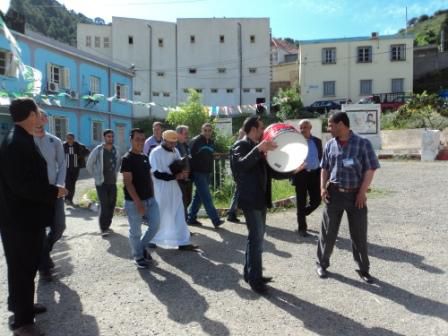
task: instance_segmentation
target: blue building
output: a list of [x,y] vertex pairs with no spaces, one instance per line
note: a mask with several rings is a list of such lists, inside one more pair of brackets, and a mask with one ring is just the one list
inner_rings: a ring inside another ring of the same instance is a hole
[[[68,132],[74,133],[77,140],[89,147],[93,147],[102,142],[102,131],[109,128],[115,132],[115,142],[121,152],[125,152],[129,146],[128,136],[132,127],[133,105],[125,101],[131,98],[133,72],[129,69],[92,55],[62,43],[33,32],[24,33],[12,32],[22,51],[22,60],[25,64],[42,71],[42,87],[41,96],[36,97],[37,103],[49,114],[50,120],[48,130],[63,140]],[[19,94],[24,81],[13,76],[14,70],[11,66],[12,56],[8,41],[0,35],[0,85],[1,91]],[[7,132],[11,124],[8,111],[8,106],[0,106],[0,136]],[[113,96],[115,99],[106,99]]]

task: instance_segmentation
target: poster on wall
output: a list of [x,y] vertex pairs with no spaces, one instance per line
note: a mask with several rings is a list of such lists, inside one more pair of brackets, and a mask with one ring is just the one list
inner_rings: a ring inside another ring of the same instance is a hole
[[216,128],[220,134],[227,136],[232,136],[232,118],[218,118],[215,120],[216,124]]
[[374,109],[371,110],[351,110],[346,112],[350,120],[350,128],[355,132],[359,134],[378,134],[378,111]]

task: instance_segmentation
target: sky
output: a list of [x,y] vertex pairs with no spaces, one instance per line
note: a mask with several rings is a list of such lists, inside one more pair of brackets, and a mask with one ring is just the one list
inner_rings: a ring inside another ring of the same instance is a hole
[[92,18],[101,17],[107,22],[111,22],[112,16],[129,17],[144,19],[175,22],[177,18],[232,17],[269,17],[273,37],[290,37],[297,40],[362,36],[367,36],[376,31],[381,35],[392,34],[405,27],[407,6],[408,19],[425,14],[432,15],[437,9],[448,9],[448,0],[57,0],[68,8]]

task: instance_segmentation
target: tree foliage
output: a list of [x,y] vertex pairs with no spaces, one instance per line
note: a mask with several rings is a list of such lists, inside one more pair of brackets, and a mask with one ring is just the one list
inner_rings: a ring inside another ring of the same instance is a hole
[[280,88],[279,92],[273,99],[273,103],[279,107],[279,111],[276,114],[278,118],[282,120],[295,119],[299,117],[299,112],[303,107],[303,105],[300,96],[300,90],[298,86],[293,87],[284,90]]
[[185,103],[181,103],[179,107],[175,111],[174,109],[169,111],[166,121],[174,128],[179,125],[185,125],[189,126],[190,134],[195,135],[200,133],[201,126],[208,121],[208,116],[201,101],[201,96],[196,90],[190,89],[188,94],[188,98]]

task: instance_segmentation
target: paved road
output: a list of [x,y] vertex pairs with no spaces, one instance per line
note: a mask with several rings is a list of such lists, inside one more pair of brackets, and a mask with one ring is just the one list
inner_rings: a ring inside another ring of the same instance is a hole
[[[137,271],[130,260],[126,218],[116,217],[113,224],[116,234],[104,240],[98,234],[96,214],[86,210],[67,208],[68,227],[64,239],[55,246],[54,256],[57,266],[57,279],[51,283],[37,282],[37,299],[49,307],[49,312],[38,317],[37,324],[51,336],[178,335],[295,335],[353,336],[372,335],[448,335],[448,329],[448,243],[448,209],[447,205],[448,165],[444,162],[427,163],[413,162],[383,162],[374,182],[375,192],[369,199],[370,224],[369,232],[372,273],[377,279],[375,286],[365,284],[358,280],[351,254],[346,221],[342,223],[339,241],[332,257],[331,276],[328,280],[318,279],[314,272],[316,238],[300,239],[296,235],[295,213],[291,210],[269,214],[264,259],[266,274],[276,277],[268,295],[261,297],[252,292],[241,276],[246,232],[245,225],[226,223],[221,230],[214,230],[209,221],[203,228],[193,228],[195,242],[203,248],[203,254],[157,249],[154,254],[157,264],[149,270]],[[6,276],[4,258],[0,255],[0,335],[8,335],[6,303]],[[309,219],[309,225],[314,234],[318,230],[321,213],[319,208]]]

